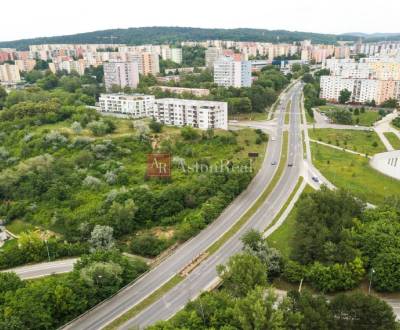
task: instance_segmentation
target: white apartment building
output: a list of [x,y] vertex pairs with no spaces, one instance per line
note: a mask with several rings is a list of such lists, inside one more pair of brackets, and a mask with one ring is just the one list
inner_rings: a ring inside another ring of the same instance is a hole
[[218,128],[226,130],[228,129],[228,108],[226,102],[207,101],[199,100],[190,100],[170,98],[163,99],[155,99],[154,116],[155,120],[156,120],[167,125],[182,126],[189,126],[205,130],[208,129]]
[[205,59],[206,67],[211,68],[215,67],[214,66],[215,61],[221,56],[222,56],[223,52],[222,48],[213,47],[209,47],[205,52]]
[[204,130],[212,128],[228,129],[228,107],[226,102],[180,99],[171,98],[157,99],[152,95],[115,93],[113,94],[101,94],[99,100],[99,110],[104,113],[117,114],[135,118],[142,118],[146,117],[153,118],[157,121],[167,125],[182,126],[190,126]]
[[154,105],[155,98],[153,95],[135,94],[130,95],[121,93],[117,93],[115,94],[101,94],[99,100],[100,111],[106,113],[111,113],[125,115],[134,118],[153,117]]
[[251,63],[248,61],[240,61],[236,60],[231,57],[220,57],[215,61],[214,66],[214,81],[217,85],[226,87],[230,87],[230,86],[238,88],[245,87],[251,87],[252,80],[251,79]]
[[360,103],[369,102],[373,100],[378,104],[380,104],[388,99],[393,98],[400,100],[400,80],[388,80],[368,79],[346,78],[338,76],[322,76],[320,84],[321,90],[320,97],[334,102],[338,102],[341,90],[348,89],[351,93],[351,102]]
[[139,70],[138,61],[121,62],[123,61],[111,61],[104,63],[104,76],[106,89],[110,90],[113,85],[121,86],[121,88],[128,87],[132,88],[136,88],[139,82]]
[[176,63],[181,64],[182,62],[182,49],[180,48],[169,48],[166,47],[161,49],[161,55],[163,60],[170,60]]
[[21,81],[19,70],[17,66],[6,63],[7,64],[0,65],[0,82],[9,83],[17,83]]

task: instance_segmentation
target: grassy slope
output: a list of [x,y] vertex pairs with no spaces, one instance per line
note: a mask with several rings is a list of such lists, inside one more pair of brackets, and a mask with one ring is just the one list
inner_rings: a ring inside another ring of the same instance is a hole
[[316,167],[320,170],[325,177],[338,187],[347,189],[360,198],[364,198],[370,203],[377,204],[383,201],[385,197],[393,195],[400,195],[400,185],[399,181],[386,176],[375,170],[369,165],[368,160],[364,157],[351,154],[314,143],[311,144],[313,162]]
[[400,140],[395,133],[391,132],[387,132],[383,133],[385,136],[389,141],[393,148],[397,150],[400,150]]
[[[310,138],[344,148],[356,151],[362,153],[367,153],[370,155],[381,152],[385,152],[386,149],[376,133],[371,131],[347,130],[325,129],[309,129],[309,134]],[[376,141],[377,145],[375,148],[372,144]]]
[[[358,125],[365,126],[370,126],[378,120],[380,119],[380,114],[379,116],[378,110],[367,110],[363,113],[361,113],[357,116],[353,113],[352,117],[353,121],[353,124],[356,124],[357,117],[359,121]],[[325,106],[321,106],[318,108],[322,111],[327,113],[328,116],[329,111],[330,111],[343,108],[344,107],[338,106],[331,105],[327,105]],[[348,108],[349,107],[345,107],[344,108]]]

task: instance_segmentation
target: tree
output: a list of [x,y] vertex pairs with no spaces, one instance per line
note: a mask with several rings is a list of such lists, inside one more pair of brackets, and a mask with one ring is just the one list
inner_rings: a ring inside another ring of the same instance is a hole
[[339,103],[343,104],[347,103],[350,99],[351,95],[351,92],[349,90],[345,89],[340,91],[339,99]]
[[338,294],[331,300],[330,307],[334,316],[334,329],[347,329],[352,330],[365,329],[388,330],[393,330],[397,329],[395,316],[391,307],[384,301],[371,295],[366,295],[357,291],[356,293],[346,294]]
[[378,254],[376,258],[372,262],[372,267],[374,271],[372,278],[374,287],[381,291],[396,292],[400,290],[400,257],[399,253],[400,249],[394,249],[390,247],[386,247],[387,250]]
[[223,281],[226,288],[233,296],[242,297],[246,296],[248,292],[255,288],[257,286],[265,286],[267,282],[267,278],[265,270],[265,267],[257,257],[246,253],[242,253],[231,256],[226,265],[218,265],[217,270],[219,275]]
[[243,243],[244,247],[244,251],[257,257],[265,266],[268,276],[271,278],[280,274],[282,270],[283,266],[283,259],[279,251],[273,248],[269,247],[267,242],[263,238],[261,232],[254,230],[250,230],[245,233],[241,239]]
[[251,330],[283,329],[283,316],[281,311],[274,308],[274,304],[276,303],[276,297],[271,288],[266,295],[264,287],[258,286],[248,292],[246,296],[237,300],[234,309],[234,317],[237,319],[241,329]]
[[123,271],[120,265],[112,262],[95,262],[80,270],[80,275],[87,285],[98,288],[96,294],[99,299],[104,299],[114,292],[116,292],[122,283],[122,275],[121,277]]
[[125,233],[128,233],[134,229],[136,225],[134,221],[136,212],[137,212],[138,208],[135,203],[132,199],[128,199],[127,201],[121,202],[114,201],[108,211],[105,217],[104,222],[105,224],[109,225],[113,228],[116,235],[119,236]]
[[350,234],[353,227],[353,218],[360,217],[361,213],[364,208],[364,204],[360,201],[352,196],[349,192],[342,190],[332,191],[324,187],[319,191],[305,195],[298,203],[298,210],[296,218],[296,229],[293,242],[294,247],[292,254],[293,258],[303,264],[308,264],[317,261],[332,263],[338,262],[340,263],[352,261],[357,254],[354,244]]
[[154,118],[153,118],[149,124],[149,126],[150,130],[154,133],[161,133],[163,127],[162,123],[157,122]]
[[385,101],[381,104],[382,107],[387,108],[394,108],[394,109],[399,107],[399,103],[398,100],[391,98],[393,99],[389,99]]
[[91,233],[91,235],[90,242],[94,250],[95,249],[110,249],[114,246],[113,229],[112,227],[106,226],[96,225]]
[[312,83],[314,80],[313,76],[311,75],[313,74],[307,73],[303,75],[302,80],[306,83]]

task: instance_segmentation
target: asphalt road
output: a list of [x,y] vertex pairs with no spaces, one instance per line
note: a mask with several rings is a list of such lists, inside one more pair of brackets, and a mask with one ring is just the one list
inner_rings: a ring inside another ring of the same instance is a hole
[[[229,229],[246,211],[255,201],[272,179],[276,170],[277,166],[270,165],[272,161],[279,160],[282,140],[281,136],[284,119],[284,113],[288,99],[293,93],[295,89],[291,87],[287,96],[283,96],[281,104],[279,108],[280,113],[278,122],[277,135],[276,141],[270,141],[267,146],[266,155],[259,171],[246,190],[233,201],[216,220],[196,236],[182,245],[170,256],[156,267],[129,286],[113,297],[105,301],[79,318],[65,326],[66,329],[83,330],[94,330],[101,329],[137,304],[169,280],[196,257],[205,250]],[[291,185],[295,184],[297,174],[285,180],[292,180]],[[285,172],[292,173],[297,172],[296,166]],[[296,112],[299,113],[298,102],[292,102],[296,107]],[[210,258],[210,260],[205,260],[204,265],[209,264],[215,258]],[[299,84],[296,90],[300,96]],[[301,145],[301,138],[296,139]],[[214,271],[214,267],[208,271]],[[283,201],[286,196],[281,197]],[[221,254],[217,253],[216,258]],[[282,186],[287,186],[285,182]],[[259,213],[261,216],[265,213]]]
[[[152,324],[159,320],[165,320],[170,318],[178,311],[189,301],[197,297],[199,293],[208,287],[217,278],[216,267],[219,264],[225,263],[232,255],[241,251],[242,245],[240,238],[249,228],[253,228],[263,231],[273,220],[276,215],[286,202],[296,185],[302,169],[303,159],[300,119],[299,99],[301,94],[300,84],[297,84],[288,91],[288,95],[292,100],[289,135],[289,151],[288,162],[293,162],[293,167],[286,166],[283,175],[275,188],[264,203],[242,228],[215,253],[203,262],[181,282],[157,301],[135,317],[124,324],[120,329],[130,329],[134,327],[138,327],[143,328]],[[274,147],[273,153],[279,160],[280,149],[282,141],[282,129],[284,121],[284,116],[283,112],[286,106],[287,99],[285,99],[283,106],[280,110],[275,143],[271,143]]]
[[77,259],[73,258],[74,259],[68,259],[55,261],[46,263],[42,263],[31,265],[23,266],[11,269],[8,269],[2,272],[14,272],[23,280],[36,278],[46,276],[53,274],[57,274],[69,272],[72,270],[73,266]]

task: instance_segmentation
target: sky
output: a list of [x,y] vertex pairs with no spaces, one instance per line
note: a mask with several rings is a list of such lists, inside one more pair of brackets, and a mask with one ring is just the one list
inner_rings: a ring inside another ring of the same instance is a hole
[[36,37],[62,35],[116,28],[152,26],[179,26],[213,28],[237,28],[241,27],[286,30],[336,34],[350,32],[376,33],[374,32],[400,33],[400,24],[399,20],[400,0],[383,0],[379,1],[363,0],[286,0],[282,1],[260,0],[115,0],[68,0],[61,2],[53,0],[20,0],[18,1],[1,1],[0,41],[4,41]]

